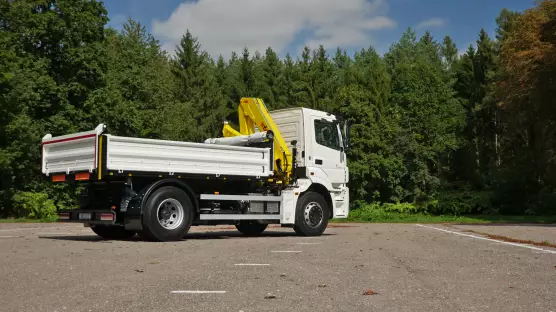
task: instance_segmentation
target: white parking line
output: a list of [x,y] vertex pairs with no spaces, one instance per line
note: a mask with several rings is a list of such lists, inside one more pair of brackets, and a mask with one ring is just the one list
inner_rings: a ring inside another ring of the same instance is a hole
[[266,264],[250,263],[241,263],[239,264],[233,264],[236,266],[270,266],[270,264]]
[[82,227],[68,226],[63,226],[59,227],[26,227],[18,228],[4,229],[0,229],[0,232],[13,231],[28,230],[32,230],[41,229],[45,230],[54,229],[52,230],[58,229],[62,229],[60,228],[67,229],[79,229]]
[[270,252],[279,253],[300,253],[303,251],[291,250],[281,250],[283,251],[277,250],[279,251],[272,251]]
[[175,291],[171,291],[171,293],[176,294],[222,294],[227,292],[225,291],[211,291],[193,290],[177,290]]
[[0,238],[16,238],[21,237],[23,236],[0,236]]
[[8,231],[26,230],[33,229],[45,229],[41,227],[27,227],[25,228],[20,228],[4,229],[0,229],[1,232]]
[[528,245],[516,243],[502,241],[474,235],[459,232],[451,231],[435,227],[418,224],[415,225],[418,226],[433,229],[435,230],[467,237],[489,241],[496,242],[502,244],[519,247],[540,251],[547,253],[556,254],[556,251],[535,247]]
[[541,251],[532,251],[532,253],[537,254],[543,254],[550,253],[552,252],[548,250],[545,250]]

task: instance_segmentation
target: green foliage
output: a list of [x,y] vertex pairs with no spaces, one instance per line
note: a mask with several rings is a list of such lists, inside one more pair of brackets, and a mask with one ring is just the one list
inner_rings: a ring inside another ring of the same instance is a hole
[[348,221],[365,222],[421,222],[426,221],[439,222],[445,219],[442,217],[435,217],[423,211],[415,205],[408,203],[400,203],[396,204],[388,203],[384,204],[375,203],[371,204],[365,204],[358,208],[349,212]]
[[448,223],[491,224],[527,223],[552,224],[556,224],[556,217],[553,215],[511,215],[489,214],[454,215],[455,214],[434,215],[423,213],[408,213],[387,211],[379,205],[374,204],[364,206],[359,209],[352,211],[347,219],[332,219],[332,222],[364,222],[387,223]]
[[395,106],[399,114],[402,127],[401,133],[397,136],[396,149],[402,153],[402,158],[405,165],[405,173],[401,178],[401,183],[404,187],[399,200],[412,202],[423,196],[436,196],[441,182],[442,176],[447,167],[443,159],[448,156],[460,146],[460,142],[457,138],[457,134],[463,124],[465,116],[463,110],[456,99],[454,99],[449,77],[442,61],[440,47],[427,32],[418,42],[413,31],[407,30],[398,43],[394,44],[390,51],[385,57],[391,77],[392,85],[390,96],[390,103]]
[[187,31],[177,48],[176,57],[169,62],[177,84],[175,91],[179,102],[167,107],[164,116],[164,126],[163,131],[173,135],[163,137],[178,140],[203,141],[208,136],[218,136],[226,115],[226,100],[218,86],[217,71],[214,62],[202,48],[197,38]]
[[342,78],[344,84],[337,92],[337,102],[341,103],[340,112],[353,125],[351,131],[351,149],[348,156],[349,160],[351,188],[356,198],[372,201],[374,200],[385,201],[400,199],[403,195],[401,191],[401,179],[406,171],[401,154],[397,149],[397,139],[402,130],[400,122],[398,109],[388,103],[391,81],[386,69],[386,65],[374,49],[370,48],[356,53],[352,64],[341,64]]
[[85,0],[31,1],[6,1],[1,2],[0,29],[0,214],[5,216],[17,213],[12,201],[14,194],[23,191],[39,191],[43,183],[40,177],[40,139],[47,132],[57,135],[91,128],[93,113],[85,104],[92,92],[105,84],[104,74],[106,66],[106,55],[104,51],[104,27],[107,21],[106,11],[101,2]]
[[455,43],[451,38],[450,36],[445,36],[443,40],[443,44],[440,47],[440,52],[447,70],[451,71],[454,65],[458,59],[458,51]]
[[440,192],[438,199],[429,205],[430,209],[429,211],[434,214],[452,214],[456,215],[465,214],[488,213],[494,213],[499,211],[493,210],[492,201],[492,193],[488,191],[481,191],[467,190],[458,190],[446,192]]
[[53,201],[49,199],[47,194],[43,193],[29,192],[17,192],[13,197],[14,207],[17,212],[17,215],[32,219],[45,219],[54,217],[56,213],[56,207]]
[[496,76],[495,94],[500,108],[500,145],[504,152],[500,154],[497,180],[493,183],[502,211],[507,212],[516,211],[530,213],[555,212],[554,200],[556,193],[556,130],[554,126],[556,119],[556,87],[552,82],[556,68],[556,38],[555,33],[556,5],[554,1],[541,0],[535,7],[520,14],[503,13],[500,18],[499,33],[503,39],[499,49],[499,69]]
[[412,214],[417,213],[425,213],[426,211],[422,206],[409,203],[386,203],[381,206],[383,210],[387,212],[408,213]]
[[[221,136],[222,121],[237,123],[237,106],[241,96],[261,97],[270,109],[303,106],[341,115],[352,123],[351,148],[348,154],[351,198],[359,208],[352,213],[365,219],[434,214],[491,213],[555,213],[556,193],[554,85],[549,83],[556,67],[554,25],[556,11],[553,1],[540,1],[534,9],[521,13],[502,10],[497,18],[496,38],[491,39],[483,29],[478,32],[476,49],[470,47],[462,57],[450,36],[437,42],[428,31],[420,38],[409,28],[382,58],[371,46],[349,55],[339,46],[331,55],[327,47],[303,48],[298,59],[288,54],[281,59],[271,46],[262,52],[245,50],[214,58],[202,49],[201,41],[187,30],[172,56],[162,50],[158,41],[139,22],[129,19],[120,32],[106,27],[107,13],[102,2],[97,0],[15,1],[0,0],[0,216],[27,216],[30,209],[51,211],[50,202],[60,209],[75,208],[77,189],[45,182],[40,174],[40,139],[46,133],[57,135],[92,129],[99,123],[107,124],[112,134],[199,142],[209,137]],[[384,203],[370,205],[364,202]]]
[[396,214],[397,218],[404,214],[435,215],[488,214],[497,213],[501,212],[494,209],[492,204],[493,194],[488,191],[476,191],[469,189],[456,189],[448,191],[446,190],[440,191],[436,199],[419,202],[418,201],[411,203],[407,202],[389,203],[390,202],[383,203],[377,202],[370,204],[363,202],[356,202],[351,205],[350,219],[355,220],[370,220],[373,218],[383,218],[389,214]]

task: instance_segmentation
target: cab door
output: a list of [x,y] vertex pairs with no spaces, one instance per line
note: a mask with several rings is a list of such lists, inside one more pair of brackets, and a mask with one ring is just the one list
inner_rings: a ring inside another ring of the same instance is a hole
[[345,174],[346,162],[339,126],[334,120],[330,119],[316,117],[312,117],[310,126],[312,135],[311,145],[311,154],[308,160],[309,166],[321,169],[328,178],[333,188],[337,188],[341,184],[347,183]]

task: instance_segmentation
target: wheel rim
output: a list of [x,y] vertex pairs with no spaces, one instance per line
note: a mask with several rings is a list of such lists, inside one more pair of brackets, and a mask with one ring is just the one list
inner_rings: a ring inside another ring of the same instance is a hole
[[159,224],[166,229],[170,230],[175,229],[181,225],[183,221],[184,217],[184,211],[183,207],[179,201],[175,199],[169,198],[161,202],[157,209],[157,219]]
[[322,208],[319,204],[315,202],[310,202],[305,208],[304,212],[304,216],[305,222],[309,227],[314,228],[318,227],[323,221],[323,212]]

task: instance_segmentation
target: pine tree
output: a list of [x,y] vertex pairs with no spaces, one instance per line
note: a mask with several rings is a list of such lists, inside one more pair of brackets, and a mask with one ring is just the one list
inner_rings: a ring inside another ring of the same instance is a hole
[[441,48],[441,55],[444,61],[446,69],[450,71],[453,71],[453,67],[458,58],[458,51],[455,43],[451,38],[450,36],[445,36]]
[[135,136],[155,138],[161,137],[160,124],[164,122],[158,113],[160,106],[175,102],[174,94],[175,86],[167,57],[162,51],[158,42],[146,31],[146,27],[133,20],[128,20],[120,33],[111,29],[107,31],[107,61],[106,86],[93,92],[87,101],[87,106],[91,108],[91,118],[97,123],[106,123],[112,133],[119,135]]
[[285,57],[282,67],[283,67],[282,74],[279,80],[279,95],[278,108],[284,108],[293,106],[297,106],[295,87],[297,83],[298,76],[298,69],[295,64],[289,52]]
[[350,183],[354,198],[364,199],[368,201],[379,201],[384,202],[400,200],[402,196],[400,180],[404,173],[403,160],[397,149],[397,138],[400,132],[398,114],[394,106],[389,105],[390,79],[384,62],[373,48],[356,52],[353,63],[349,67],[345,67],[345,84],[339,88],[337,102],[341,104],[340,113],[353,124],[351,132],[352,141],[349,153]]
[[501,10],[501,11],[496,19],[497,26],[496,33],[496,40],[501,43],[512,33],[516,31],[515,27],[518,17],[522,15],[517,12],[509,10],[505,8]]
[[227,65],[222,55],[219,55],[216,65],[216,78],[219,88],[224,89],[226,84],[226,73]]
[[252,96],[260,98],[266,103],[266,102],[270,101],[272,106],[275,102],[274,95],[267,79],[268,72],[265,71],[265,59],[257,50],[254,56],[251,61],[252,61],[252,79],[253,83],[251,92]]
[[334,84],[333,66],[323,45],[320,45],[317,50],[313,51],[313,56],[310,65],[311,89],[313,90],[312,107],[323,111],[334,112],[339,109],[333,100],[333,97],[337,88]]
[[438,45],[429,35],[425,35],[416,43],[413,31],[409,30],[402,37],[400,41],[394,45],[386,56],[392,77],[392,92],[389,100],[400,109],[403,128],[403,133],[400,137],[400,143],[403,147],[404,161],[408,174],[404,177],[402,183],[406,185],[406,194],[403,199],[413,201],[425,197],[434,196],[439,190],[441,179],[445,170],[442,160],[450,152],[458,148],[456,133],[463,120],[463,112],[460,105],[453,99],[451,86],[442,62]]
[[334,73],[334,80],[333,84],[340,88],[346,84],[346,73],[348,69],[352,64],[351,58],[347,55],[346,51],[341,49],[338,47],[336,51],[335,55],[333,59]]
[[477,117],[480,119],[477,124],[477,132],[479,151],[479,167],[482,173],[488,173],[491,168],[495,168],[498,162],[497,141],[496,127],[498,116],[494,95],[493,97],[495,76],[497,68],[497,57],[494,43],[489,37],[485,30],[481,29],[477,43],[477,52],[474,59],[475,78],[478,84],[477,96],[476,100]]
[[250,54],[247,48],[244,48],[241,59],[239,61],[239,66],[240,72],[239,83],[240,83],[243,96],[252,97],[256,97],[255,90],[255,76],[254,71],[255,73],[254,66],[255,62],[250,56]]
[[482,176],[478,169],[478,152],[477,129],[476,100],[478,96],[478,88],[479,84],[475,78],[475,62],[476,52],[471,44],[467,51],[458,62],[455,77],[454,89],[456,93],[457,98],[465,112],[466,116],[465,126],[460,134],[460,139],[462,143],[462,147],[454,153],[454,162],[452,166],[453,175],[452,180],[465,184],[469,184],[478,188],[482,183]]
[[225,87],[222,91],[227,99],[225,106],[225,120],[235,127],[237,127],[238,123],[237,107],[238,107],[240,99],[245,96],[244,84],[242,83],[241,76],[241,70],[239,57],[237,53],[233,51],[227,63],[225,71]]
[[311,51],[309,47],[305,46],[302,52],[302,56],[301,60],[298,59],[296,63],[298,77],[297,78],[294,87],[297,105],[305,107],[314,107],[315,104],[314,87],[313,83],[314,79],[312,75],[311,66]]
[[[215,77],[216,71],[215,65],[208,54],[202,50],[197,38],[187,31],[181,40],[176,53],[176,58],[173,63],[173,72],[178,82],[177,98],[181,103],[177,107],[169,108],[168,114],[172,114],[172,109],[176,110],[176,120],[167,124],[174,134],[173,138],[185,140],[202,141],[209,137],[220,136],[222,127],[226,112],[226,100],[223,96]],[[183,120],[192,120],[184,125]]]
[[272,48],[268,47],[266,51],[261,70],[264,78],[264,91],[262,95],[267,105],[268,109],[272,109],[286,106],[282,103],[280,103],[280,97],[281,89],[280,82],[282,74],[282,64],[280,60]]
[[239,98],[238,100],[239,95],[237,92],[235,84],[236,79],[234,73],[234,68],[235,56],[233,53],[232,58],[229,62],[225,61],[222,55],[218,57],[215,70],[217,83],[219,90],[223,97],[222,118],[227,121],[236,118],[237,113],[236,109],[238,104]]

